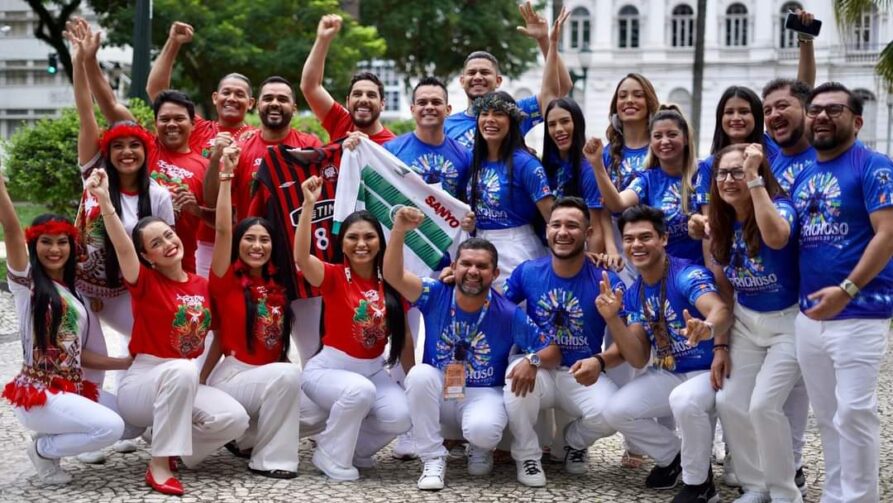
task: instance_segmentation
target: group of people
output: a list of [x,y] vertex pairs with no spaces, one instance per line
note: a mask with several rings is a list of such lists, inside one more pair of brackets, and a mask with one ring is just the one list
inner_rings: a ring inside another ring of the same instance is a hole
[[[212,98],[218,119],[201,118],[187,94],[167,89],[179,50],[193,39],[193,27],[176,22],[148,78],[157,131],[148,133],[117,100],[95,59],[101,38],[80,18],[68,24],[76,104],[81,120],[77,146],[85,188],[76,221],[44,214],[23,231],[0,177],[0,222],[5,230],[10,284],[20,322],[24,368],[2,391],[24,426],[36,434],[26,450],[43,482],[68,483],[59,458],[92,453],[143,433],[152,451],[145,483],[164,494],[183,494],[177,465],[193,467],[224,445],[261,477],[297,477],[299,438],[313,435],[313,465],[332,480],[353,481],[395,437],[395,454],[422,460],[419,490],[443,489],[450,441],[466,442],[469,474],[488,475],[496,448],[510,450],[520,484],[544,487],[543,455],[559,460],[569,474],[587,472],[587,450],[602,438],[622,433],[626,467],[653,459],[645,487],[678,490],[673,502],[717,502],[710,456],[719,421],[728,451],[724,478],[742,488],[738,502],[800,502],[805,489],[801,452],[810,402],[821,433],[825,470],[822,502],[879,501],[878,377],[893,309],[893,162],[858,141],[863,103],[841,83],[816,85],[812,40],[801,34],[799,78],[772,80],[759,96],[747,87],[731,86],[718,102],[711,156],[698,162],[694,133],[678,105],[661,104],[648,78],[631,72],[619,81],[611,101],[607,145],[587,135],[582,109],[568,96],[572,80],[557,51],[565,11],[550,25],[528,4],[521,6],[525,34],[536,40],[546,60],[540,93],[518,101],[498,89],[502,80],[497,59],[484,50],[468,54],[460,79],[468,106],[452,115],[444,82],[423,77],[411,92],[415,131],[397,137],[380,122],[384,86],[370,71],[355,74],[343,106],[323,87],[324,60],[342,25],[340,16],[323,16],[299,88],[333,141],[328,145],[289,126],[297,108],[292,84],[277,75],[263,80],[256,97],[247,77],[225,74]],[[430,184],[469,206],[461,227],[469,234],[439,271],[423,275],[404,266],[404,248],[426,217],[410,203],[391,212],[387,243],[382,222],[361,209],[336,226],[331,217],[342,153],[368,141],[382,146]],[[121,333],[128,353],[109,357],[101,326]],[[540,121],[547,127],[542,149],[529,149],[523,136]],[[102,389],[104,371],[118,371],[116,395]],[[94,100],[112,126],[100,133],[93,112]],[[261,127],[245,124],[245,113],[257,106]],[[422,362],[414,361],[423,323]],[[294,342],[301,366],[287,357]]]

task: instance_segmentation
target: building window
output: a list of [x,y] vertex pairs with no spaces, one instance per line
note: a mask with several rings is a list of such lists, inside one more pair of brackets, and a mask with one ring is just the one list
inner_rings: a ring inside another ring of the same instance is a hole
[[672,47],[690,47],[694,46],[694,11],[689,5],[683,4],[679,4],[672,10],[671,27],[671,43]]
[[673,103],[677,104],[687,118],[691,118],[692,99],[690,94],[686,89],[680,88],[676,88],[668,95],[667,103]]
[[28,82],[28,78],[29,70],[21,69],[8,69],[4,71],[5,79],[5,85],[9,86],[26,85]]
[[570,48],[577,50],[590,46],[591,20],[590,15],[588,10],[582,7],[577,7],[572,12],[569,19],[570,23]]
[[875,96],[871,91],[864,89],[855,89],[852,93],[863,101],[863,125],[859,133],[859,139],[864,143],[871,148],[876,148],[877,136],[877,101]]
[[851,49],[859,51],[869,51],[876,50],[877,21],[878,17],[876,9],[874,7],[870,10],[864,11],[857,21],[852,26],[852,34]]
[[797,2],[787,2],[782,6],[780,14],[779,48],[784,49],[797,48],[797,32],[785,28],[785,22],[788,14],[797,10],[803,10],[802,6]]
[[639,48],[639,13],[636,7],[628,5],[620,9],[618,18],[619,24],[619,48]]
[[747,46],[748,38],[748,12],[746,7],[740,3],[735,3],[728,7],[725,18],[725,45],[729,47],[742,47]]

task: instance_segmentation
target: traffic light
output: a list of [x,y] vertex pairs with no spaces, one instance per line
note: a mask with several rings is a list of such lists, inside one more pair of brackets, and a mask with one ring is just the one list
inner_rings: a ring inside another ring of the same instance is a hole
[[49,53],[48,58],[47,73],[51,75],[55,75],[58,71],[59,58],[57,53]]

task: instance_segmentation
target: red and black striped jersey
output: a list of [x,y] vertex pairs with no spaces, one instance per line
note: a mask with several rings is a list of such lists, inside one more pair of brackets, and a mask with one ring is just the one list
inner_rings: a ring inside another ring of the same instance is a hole
[[335,262],[335,238],[332,232],[336,186],[341,157],[341,143],[333,143],[320,148],[298,150],[282,145],[269,147],[256,174],[257,189],[254,193],[250,214],[264,217],[271,221],[282,239],[287,245],[288,254],[273,254],[282,256],[276,265],[280,271],[290,271],[281,279],[287,287],[290,298],[303,298],[319,296],[319,292],[299,276],[293,258],[294,237],[303,202],[301,185],[309,176],[320,176],[324,181],[319,199],[315,206],[312,222],[311,253],[324,262]]

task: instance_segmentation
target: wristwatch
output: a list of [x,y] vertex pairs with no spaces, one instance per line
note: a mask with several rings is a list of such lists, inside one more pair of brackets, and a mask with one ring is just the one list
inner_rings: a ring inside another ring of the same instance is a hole
[[853,300],[860,292],[860,288],[852,281],[848,279],[844,279],[838,286]]
[[759,175],[758,177],[748,182],[747,181],[747,185],[748,189],[752,189],[760,187],[765,187],[765,183],[763,178]]
[[530,353],[526,355],[524,356],[533,367],[538,368],[541,366],[541,360],[540,356],[536,353]]

